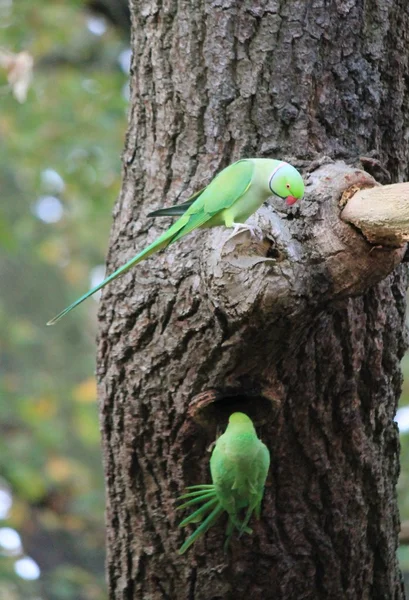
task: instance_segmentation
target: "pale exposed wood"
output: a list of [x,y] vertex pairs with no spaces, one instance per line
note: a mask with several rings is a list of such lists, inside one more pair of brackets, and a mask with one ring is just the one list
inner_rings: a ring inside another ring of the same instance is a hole
[[343,220],[351,223],[361,230],[366,239],[373,244],[398,247],[409,241],[409,182],[375,187],[360,190],[349,199],[341,214]]

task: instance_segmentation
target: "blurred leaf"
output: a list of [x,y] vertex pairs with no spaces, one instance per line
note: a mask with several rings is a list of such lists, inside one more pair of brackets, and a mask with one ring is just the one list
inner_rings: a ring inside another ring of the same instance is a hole
[[51,458],[47,461],[46,468],[47,473],[53,481],[57,483],[61,483],[65,482],[69,480],[74,480],[76,476],[77,465],[68,459],[61,457],[56,456]]
[[73,393],[73,397],[76,402],[85,403],[92,403],[96,401],[97,395],[96,382],[94,377],[90,377],[79,384],[74,388]]
[[21,103],[26,101],[28,89],[31,83],[34,62],[32,57],[29,53],[24,51],[14,54],[4,48],[0,48],[0,67],[6,71],[8,81],[12,90],[14,97]]

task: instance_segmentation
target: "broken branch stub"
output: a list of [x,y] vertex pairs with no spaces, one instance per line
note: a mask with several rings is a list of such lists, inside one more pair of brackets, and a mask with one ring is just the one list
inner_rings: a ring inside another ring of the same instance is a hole
[[352,224],[357,227],[371,244],[394,247],[400,247],[409,241],[409,182],[382,186],[378,186],[359,190],[348,199],[346,205],[341,214],[343,220]]

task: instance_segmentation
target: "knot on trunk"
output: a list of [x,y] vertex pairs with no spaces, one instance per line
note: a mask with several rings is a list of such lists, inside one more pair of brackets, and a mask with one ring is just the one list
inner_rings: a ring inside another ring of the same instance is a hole
[[[264,234],[262,242],[252,239],[249,232],[245,231],[229,239],[230,232],[220,228],[215,229],[209,239],[204,258],[202,284],[215,307],[225,313],[233,327],[250,318],[268,327],[274,323],[299,319],[300,312],[311,313],[333,301],[360,294],[386,277],[401,261],[405,252],[404,237],[400,238],[401,245],[396,248],[396,236],[389,227],[390,246],[379,216],[377,229],[373,227],[370,242],[360,229],[342,219],[345,213],[352,222],[354,209],[344,208],[346,202],[355,202],[355,191],[376,189],[379,207],[383,189],[400,187],[398,185],[381,187],[368,173],[351,167],[342,162],[323,165],[307,176],[305,198],[292,208],[287,208],[281,200],[273,199],[270,205],[263,206],[253,218]],[[366,212],[360,205],[359,226],[375,219],[366,199]],[[394,208],[390,202],[390,212]]]

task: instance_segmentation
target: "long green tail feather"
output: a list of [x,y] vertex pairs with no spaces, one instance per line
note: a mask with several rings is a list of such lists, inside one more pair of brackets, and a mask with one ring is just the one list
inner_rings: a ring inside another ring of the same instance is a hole
[[229,515],[229,517],[226,528],[226,539],[223,548],[223,549],[226,554],[230,543],[231,537],[234,530],[234,526],[235,526],[233,522]]
[[187,550],[196,540],[199,537],[203,534],[216,522],[219,517],[224,511],[223,507],[219,503],[215,508],[195,531],[184,543],[178,551],[180,555],[184,554]]
[[237,523],[236,523],[231,519],[229,514],[229,517],[226,529],[226,539],[223,548],[224,552],[227,553],[227,552],[233,532],[235,527],[240,531],[239,537],[241,537],[242,533],[252,534],[253,530],[249,527],[247,525],[244,529],[238,527]]
[[181,500],[198,496],[200,496],[209,492],[214,493],[216,493],[215,492],[214,488],[208,488],[210,489],[195,490],[197,491],[190,492],[182,495],[177,498],[178,501]]
[[255,508],[255,515],[257,520],[261,519],[260,518],[261,510],[261,501],[259,501]]
[[195,485],[186,487],[187,490],[202,489],[210,488],[214,489],[215,488],[214,484],[202,484],[200,485]]
[[181,223],[180,227],[177,226],[179,222],[178,220],[177,222],[152,243],[122,266],[115,271],[99,284],[86,293],[48,322],[47,321],[47,326],[53,325],[84,301],[115,279],[146,258],[170,244],[175,236],[183,227],[185,223]]
[[215,497],[215,493],[213,492],[209,492],[207,493],[199,496],[192,499],[177,507],[176,510],[178,510],[183,509],[192,505],[197,504],[201,502],[210,498]]
[[248,506],[245,517],[242,523],[240,532],[239,537],[246,531],[247,525],[251,517],[253,512],[256,508],[259,503],[259,501],[255,501],[257,502],[253,502]]
[[210,500],[183,520],[179,525],[179,527],[183,527],[192,522],[196,522],[202,519],[205,514],[218,502],[218,498],[213,498]]
[[249,509],[247,510],[245,518],[243,522],[242,523],[240,530],[239,537],[241,537],[243,533],[244,533],[251,516],[253,511]]

